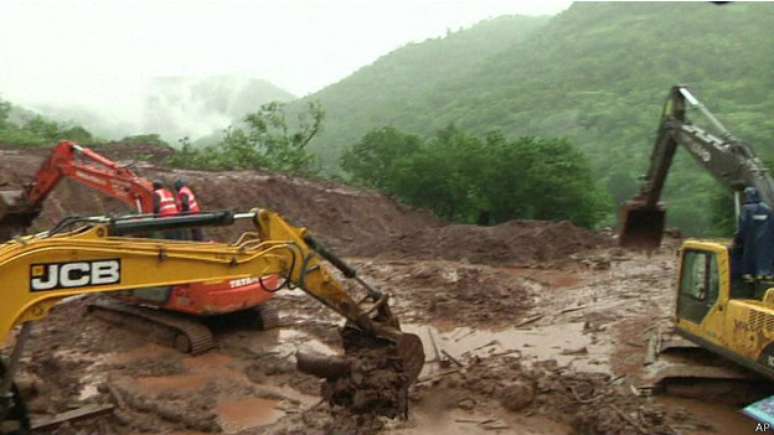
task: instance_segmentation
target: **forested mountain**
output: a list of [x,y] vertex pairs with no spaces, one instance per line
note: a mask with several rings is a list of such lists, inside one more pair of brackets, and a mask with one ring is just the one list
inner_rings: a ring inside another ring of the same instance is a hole
[[[441,38],[407,46],[387,55],[344,80],[306,98],[320,100],[327,113],[324,133],[312,144],[332,171],[339,153],[372,128],[389,124],[407,132],[427,135],[450,123],[478,134],[498,129],[508,136],[565,136],[588,154],[600,180],[616,202],[631,195],[637,188],[637,176],[644,172],[663,102],[671,85],[682,83],[690,86],[736,135],[747,141],[766,157],[774,157],[772,142],[774,135],[774,61],[770,51],[774,40],[774,4],[734,3],[722,6],[704,3],[577,3],[553,18],[502,17]],[[710,227],[705,206],[716,190],[712,181],[682,155],[676,165],[668,187],[673,223],[699,231]]]
[[[445,37],[430,39],[420,43],[411,43],[384,56],[371,65],[365,66],[349,77],[291,105],[302,108],[306,101],[320,100],[326,112],[326,124],[320,137],[313,145],[319,152],[322,164],[329,169],[335,166],[340,152],[355,142],[369,129],[386,125],[392,125],[424,132],[443,126],[443,122],[434,123],[415,130],[413,120],[422,117],[425,123],[430,114],[425,112],[430,108],[439,113],[443,111],[447,100],[457,98],[452,83],[465,83],[486,59],[524,40],[526,36],[547,22],[548,18],[538,17],[505,16],[483,22],[471,28],[448,33]],[[444,93],[437,92],[441,88],[445,88]]]

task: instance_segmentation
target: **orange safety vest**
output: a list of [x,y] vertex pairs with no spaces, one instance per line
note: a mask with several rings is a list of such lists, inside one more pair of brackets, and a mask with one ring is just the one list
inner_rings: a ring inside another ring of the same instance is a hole
[[193,213],[199,213],[201,210],[195,197],[193,193],[188,186],[183,186],[178,193],[178,207],[181,212],[183,210],[183,199],[186,195],[188,198],[188,202],[189,208],[188,212]]
[[153,192],[159,195],[159,210],[158,215],[161,217],[169,216],[173,216],[179,214],[178,206],[172,193],[168,189],[162,188],[157,190]]

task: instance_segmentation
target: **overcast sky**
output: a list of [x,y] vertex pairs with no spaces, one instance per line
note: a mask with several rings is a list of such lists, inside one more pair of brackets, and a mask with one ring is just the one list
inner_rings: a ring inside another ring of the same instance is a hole
[[107,0],[4,0],[0,9],[0,97],[22,104],[49,103],[98,107],[120,104],[126,107],[138,105],[148,78],[167,75],[199,76],[217,74],[236,74],[266,79],[298,96],[316,91],[343,78],[382,55],[407,43],[445,34],[446,30],[469,26],[484,19],[506,14],[538,15],[555,14],[567,8],[571,2],[564,0],[274,0],[165,1],[159,0],[111,1]]

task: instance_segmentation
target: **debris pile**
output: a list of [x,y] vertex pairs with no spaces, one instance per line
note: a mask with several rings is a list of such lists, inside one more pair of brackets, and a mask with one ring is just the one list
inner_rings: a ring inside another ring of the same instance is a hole
[[373,257],[424,259],[440,259],[478,264],[529,264],[562,258],[580,251],[611,245],[611,239],[574,225],[568,221],[556,222],[516,220],[489,227],[456,224],[430,228],[423,228],[374,243],[360,243],[355,250],[355,255]]

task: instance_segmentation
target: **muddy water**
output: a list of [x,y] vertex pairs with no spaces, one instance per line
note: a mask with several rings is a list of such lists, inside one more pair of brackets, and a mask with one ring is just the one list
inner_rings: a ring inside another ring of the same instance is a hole
[[414,325],[410,324],[403,327],[405,331],[419,335],[423,342],[428,361],[436,358],[430,335],[431,333],[439,351],[443,350],[462,362],[475,356],[483,358],[495,355],[509,355],[520,356],[525,363],[555,359],[559,365],[568,366],[581,371],[610,373],[608,362],[612,347],[609,343],[595,340],[583,332],[584,324],[579,322],[554,325],[549,325],[527,329],[508,328],[500,330],[490,330],[461,327]]
[[229,433],[233,433],[252,428],[256,428],[274,423],[286,414],[278,408],[279,401],[260,398],[245,398],[240,400],[225,401],[218,404],[215,409],[220,424],[224,432]]
[[426,408],[419,407],[412,410],[412,416],[406,425],[389,432],[404,435],[475,435],[508,434],[531,435],[568,435],[575,432],[568,426],[540,416],[526,416],[498,413],[500,414],[471,413],[458,410],[452,410],[438,411]]
[[288,327],[282,327],[252,335],[247,340],[246,345],[251,349],[277,353],[284,356],[289,356],[294,354],[297,350],[306,351],[311,351],[326,355],[336,355],[338,351],[312,335],[299,329]]
[[[682,408],[700,420],[712,426],[717,434],[739,434],[754,433],[756,422],[742,414],[742,413],[726,405],[712,403],[705,401],[662,396],[655,399],[657,403],[659,403],[670,409]],[[707,433],[707,429],[695,428],[690,428],[686,427],[684,431],[680,431],[685,435],[703,435]]]

